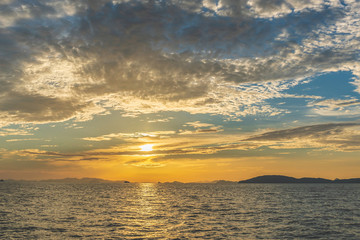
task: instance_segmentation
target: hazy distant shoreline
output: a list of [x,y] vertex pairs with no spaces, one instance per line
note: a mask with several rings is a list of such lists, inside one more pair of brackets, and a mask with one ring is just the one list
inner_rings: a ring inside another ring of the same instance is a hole
[[311,178],[307,177],[301,178],[297,178],[280,175],[263,175],[265,176],[260,176],[245,180],[239,181],[239,183],[360,183],[360,178],[341,179],[337,179],[333,180],[322,178]]
[[[244,180],[238,181],[218,180],[209,182],[190,182],[193,183],[207,183],[220,184],[243,183],[360,183],[360,178],[338,179],[333,180],[322,178],[308,178],[310,177],[296,178],[287,176],[279,175],[262,175],[264,176],[259,176],[252,178]],[[0,179],[0,181],[4,182],[15,181],[40,182],[77,183],[130,183],[130,181],[124,180],[108,180],[97,178],[64,178],[62,179],[56,179],[34,180],[26,180]],[[174,181],[172,182],[157,182],[160,183],[182,183],[184,182]]]

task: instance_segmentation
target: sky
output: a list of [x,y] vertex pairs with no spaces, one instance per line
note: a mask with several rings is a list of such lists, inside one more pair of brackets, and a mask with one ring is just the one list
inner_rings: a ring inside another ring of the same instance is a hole
[[360,0],[151,0],[147,1],[125,0],[112,1],[92,0],[1,0],[0,5],[0,179],[46,179],[94,177],[112,180],[124,180],[141,182],[239,180],[266,174],[278,174],[298,177],[351,178],[360,176]]

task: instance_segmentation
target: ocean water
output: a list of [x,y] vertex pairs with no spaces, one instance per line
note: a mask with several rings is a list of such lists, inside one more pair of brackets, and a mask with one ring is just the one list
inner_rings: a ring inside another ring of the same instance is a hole
[[118,183],[58,183],[36,182],[0,182],[0,239],[348,239],[360,239],[360,184],[190,184],[173,183],[169,184],[135,183],[128,184]]

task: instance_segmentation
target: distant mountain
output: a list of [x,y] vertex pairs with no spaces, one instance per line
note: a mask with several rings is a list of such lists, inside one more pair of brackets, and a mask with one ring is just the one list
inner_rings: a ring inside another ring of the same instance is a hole
[[298,179],[298,182],[301,183],[329,183],[333,182],[332,180],[321,178],[302,178]]
[[336,179],[332,182],[337,183],[360,183],[360,178],[353,178],[349,179]]
[[340,179],[332,180],[321,178],[297,178],[280,175],[263,175],[265,176],[260,176],[252,178],[247,180],[239,181],[239,183],[360,183],[360,178],[344,179]]
[[264,176],[260,176],[256,177],[246,180],[241,181],[238,183],[296,183],[297,181],[297,179],[292,177],[277,175],[266,175]]

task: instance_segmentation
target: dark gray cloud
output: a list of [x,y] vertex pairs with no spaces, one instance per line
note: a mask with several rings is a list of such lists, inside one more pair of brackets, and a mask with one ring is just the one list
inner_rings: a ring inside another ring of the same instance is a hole
[[57,121],[70,118],[74,115],[74,113],[83,111],[90,104],[79,104],[78,100],[72,99],[63,99],[43,96],[41,95],[28,93],[8,92],[8,93],[0,97],[0,111],[6,112],[11,116],[13,120],[26,121],[32,122],[43,121]]
[[350,101],[338,103],[335,105],[340,106],[347,106],[356,105],[360,104],[360,100],[353,100],[355,101]]
[[342,132],[343,132],[344,128],[352,127],[356,126],[360,126],[360,123],[329,123],[327,124],[323,124],[313,125],[282,130],[274,131],[267,132],[260,135],[251,137],[246,139],[248,141],[269,141],[290,140],[296,138],[304,139],[309,138],[315,138],[321,139],[325,136],[330,136],[337,135]]

